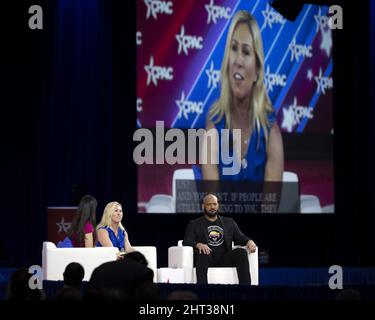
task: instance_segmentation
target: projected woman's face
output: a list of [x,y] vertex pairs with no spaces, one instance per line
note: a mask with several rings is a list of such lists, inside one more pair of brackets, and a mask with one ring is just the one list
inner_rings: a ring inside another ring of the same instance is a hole
[[252,36],[248,27],[245,23],[239,23],[236,27],[232,38],[229,59],[228,73],[233,96],[235,99],[242,100],[250,96],[254,83],[257,79],[256,57],[254,49]]
[[116,205],[114,211],[112,215],[112,221],[115,223],[117,223],[121,222],[123,216],[122,207],[118,205]]

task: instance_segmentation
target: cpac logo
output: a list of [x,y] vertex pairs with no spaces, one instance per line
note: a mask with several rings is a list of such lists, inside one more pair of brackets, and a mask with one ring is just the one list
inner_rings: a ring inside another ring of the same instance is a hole
[[146,19],[149,19],[150,15],[156,20],[157,20],[157,15],[160,14],[172,15],[173,13],[173,4],[171,1],[165,2],[167,1],[153,0],[144,0],[144,2],[147,7]]
[[137,98],[136,104],[137,112],[139,113],[143,111],[143,105],[142,107],[143,103],[143,100],[141,98]]
[[152,55],[151,54],[149,65],[144,66],[148,76],[147,81],[147,86],[152,82],[156,87],[158,84],[158,80],[173,80],[173,68],[171,67],[154,66],[154,59]]
[[273,91],[273,86],[276,86],[285,87],[286,85],[287,76],[284,74],[275,74],[270,72],[270,68],[268,64],[267,66],[265,76],[264,75],[264,80],[267,92],[268,91]]
[[227,19],[227,21],[230,17],[231,8],[229,7],[224,7],[216,5],[214,5],[214,0],[211,0],[210,3],[205,5],[205,8],[208,14],[207,23],[208,25],[211,21],[215,24],[217,23],[217,19]]
[[215,88],[217,88],[217,86],[220,80],[220,70],[215,70],[213,61],[211,59],[210,69],[206,69],[205,71],[208,78],[208,88],[212,87],[211,86],[211,85]]
[[190,49],[194,49],[201,50],[203,47],[203,38],[201,37],[192,36],[188,35],[185,35],[185,29],[183,24],[181,27],[180,34],[176,34],[176,41],[177,39],[179,45],[178,48],[178,54],[179,56],[182,50],[187,56],[188,54],[188,50]]
[[272,25],[276,23],[280,24],[284,24],[286,23],[286,19],[282,17],[280,13],[279,13],[274,10],[267,4],[266,6],[266,10],[262,10],[262,13],[264,17],[264,22],[261,28],[262,31],[266,26],[269,26],[270,29],[272,29]]
[[283,108],[283,117],[282,128],[286,129],[288,132],[292,132],[294,126],[300,124],[302,118],[306,118],[311,119],[313,118],[313,109],[312,107],[300,106],[298,105],[296,96],[294,99],[292,106],[291,104],[288,108]]
[[193,113],[200,115],[203,111],[203,102],[198,102],[186,100],[184,91],[182,91],[180,100],[176,100],[176,103],[179,109],[178,118],[180,119],[183,115],[186,120],[188,119],[188,114]]
[[314,14],[314,18],[316,22],[316,31],[317,33],[320,28],[321,30],[329,28],[329,17],[327,16],[322,16],[321,13],[321,8],[319,7],[317,16],[316,14],[315,16]]
[[136,45],[139,46],[142,44],[142,32],[138,31],[136,33]]
[[328,11],[331,16],[330,17],[321,15],[321,8],[319,7],[317,15],[313,15],[317,25],[316,30],[317,33],[319,29],[319,26],[321,30],[328,28],[333,30],[336,29],[343,29],[343,10],[341,6],[337,5],[334,5],[330,6]]
[[333,87],[333,79],[330,77],[324,77],[322,71],[321,67],[319,70],[319,74],[318,76],[314,76],[314,79],[317,85],[317,91],[316,91],[318,94],[321,93],[325,95],[327,89],[332,89]]
[[69,222],[65,222],[65,220],[63,216],[60,221],[61,222],[57,222],[56,224],[59,229],[58,228],[58,233],[65,232],[63,233],[67,233],[69,230],[71,226],[71,223]]
[[298,63],[300,56],[311,58],[312,56],[312,46],[307,46],[299,44],[296,44],[296,40],[295,37],[294,37],[288,48],[291,52],[291,60],[289,61],[293,61],[295,59]]

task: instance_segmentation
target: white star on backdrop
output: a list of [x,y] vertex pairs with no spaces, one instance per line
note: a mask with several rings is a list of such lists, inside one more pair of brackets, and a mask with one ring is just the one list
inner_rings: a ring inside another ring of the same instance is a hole
[[178,48],[178,54],[180,54],[181,50],[186,54],[184,55],[188,55],[188,52],[186,46],[184,46],[185,29],[183,24],[181,27],[180,34],[178,34],[175,36],[177,40],[179,45]]
[[272,11],[271,11],[269,6],[267,2],[266,9],[267,10],[262,10],[262,14],[264,18],[264,22],[261,28],[262,31],[267,24],[272,30],[272,24],[270,18],[269,20],[269,16]]
[[294,59],[295,58],[298,63],[299,60],[299,56],[296,55],[296,41],[295,36],[292,41],[290,43],[288,47],[288,50],[292,51],[291,52],[291,56],[290,61],[293,61]]
[[317,85],[317,93],[322,92],[324,92],[324,89],[321,85],[321,81],[323,74],[322,75],[322,70],[323,69],[319,68],[319,73],[318,75],[314,77],[314,79]]
[[307,74],[307,78],[311,81],[312,80],[314,76],[312,70],[313,69],[308,69]]
[[187,110],[186,112],[185,106],[186,98],[185,100],[185,95],[184,91],[182,91],[180,99],[175,101],[177,105],[179,108],[178,118],[180,119],[182,115],[183,115],[186,120],[188,119]]
[[216,86],[213,81],[213,77],[214,67],[213,61],[211,61],[210,68],[205,71],[208,77],[208,88],[210,88],[211,84],[212,83],[216,88]]
[[328,58],[330,56],[331,46],[332,48],[332,43],[331,30],[329,29],[325,30],[321,29],[322,39],[321,46],[320,44],[320,49],[325,50]]
[[321,25],[322,16],[321,13],[321,9],[319,6],[318,13],[317,15],[314,15],[314,18],[316,22],[316,33],[317,33]]
[[216,74],[218,73],[217,70],[214,69],[214,64],[212,60],[211,61],[210,68],[206,70],[205,69],[206,74],[208,77],[208,88],[210,88],[212,84],[215,89],[217,86],[219,76]]
[[270,83],[269,78],[270,73],[270,69],[269,65],[267,65],[265,75],[264,73],[264,78],[265,86],[267,91],[271,91],[272,93],[273,89],[272,83]]
[[292,132],[293,128],[294,127],[296,123],[294,110],[297,105],[297,99],[298,98],[294,97],[293,105],[291,105],[287,108],[283,108],[283,117],[282,128],[286,129],[288,132]]
[[146,3],[147,8],[146,19],[147,19],[152,15],[155,20],[157,20],[157,16],[156,11],[153,11],[152,8],[152,1],[154,0],[144,0],[145,5]]
[[63,230],[66,234],[68,232],[71,226],[71,223],[67,222],[66,223],[63,216],[60,221],[61,222],[57,222],[56,225],[57,225],[59,229],[58,228],[58,233],[61,233]]
[[322,82],[323,77],[323,73],[321,67],[319,70],[319,75],[314,77],[315,81],[317,84],[317,91],[315,92],[319,93],[320,92],[324,94],[326,93],[325,90],[325,88]]
[[211,20],[212,18],[212,20],[216,25],[216,18],[213,14],[214,6],[214,0],[211,0],[209,5],[205,4],[205,8],[208,14],[207,23],[208,24],[209,24]]
[[152,72],[154,65],[154,59],[152,55],[151,54],[149,65],[144,67],[147,73],[147,85],[149,85],[151,81],[157,86],[157,82],[152,76]]

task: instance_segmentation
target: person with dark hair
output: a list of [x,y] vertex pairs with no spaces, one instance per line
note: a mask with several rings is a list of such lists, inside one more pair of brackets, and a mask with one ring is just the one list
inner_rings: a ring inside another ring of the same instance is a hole
[[89,195],[84,195],[80,201],[77,211],[77,213],[73,221],[70,229],[68,235],[72,242],[74,247],[94,247],[95,241],[96,210],[97,206],[97,200],[93,196]]
[[125,255],[124,258],[133,260],[140,263],[141,264],[147,267],[148,266],[148,262],[144,255],[138,251],[134,251]]
[[[135,294],[135,299],[138,300],[156,300],[160,299],[160,294],[159,287],[154,283],[150,281],[140,283],[137,287],[136,285]],[[124,255],[124,260],[132,260],[146,267],[148,266],[148,262],[144,255],[140,252],[138,251],[134,251]]]
[[29,273],[27,269],[19,269],[12,273],[7,292],[7,300],[16,300],[20,301],[29,300],[40,300],[44,299],[44,292],[38,289],[31,289],[29,285],[29,281],[32,275]]
[[239,284],[250,284],[250,277],[248,255],[247,251],[242,248],[232,249],[232,241],[237,245],[246,246],[249,253],[257,251],[255,243],[241,232],[238,226],[232,218],[224,217],[218,214],[219,206],[217,197],[212,194],[209,194],[204,197],[202,207],[205,214],[201,217],[190,221],[186,229],[183,244],[185,246],[192,246],[194,250],[194,258],[196,269],[197,283],[202,284],[207,284],[207,275],[208,267],[236,267],[237,269]]
[[83,267],[80,263],[72,262],[66,266],[65,270],[63,274],[64,280],[64,286],[67,287],[74,287],[78,289],[80,289],[82,281],[84,277],[85,272]]
[[144,288],[148,292],[148,286],[144,287],[143,284],[148,283],[153,283],[153,278],[154,274],[152,270],[138,262],[131,259],[124,259],[108,262],[101,265],[94,270],[91,276],[85,295],[85,299],[95,300],[96,299],[132,299],[136,298],[145,293],[136,288]]

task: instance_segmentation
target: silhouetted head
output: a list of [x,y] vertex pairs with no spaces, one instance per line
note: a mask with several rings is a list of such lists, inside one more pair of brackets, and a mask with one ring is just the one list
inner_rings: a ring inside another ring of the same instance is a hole
[[141,253],[137,251],[132,251],[134,252],[127,253],[124,257],[124,259],[131,259],[142,264],[143,265],[147,267],[148,266],[148,262],[144,255]]
[[19,269],[14,272],[11,277],[8,288],[7,297],[8,300],[39,300],[43,299],[43,292],[38,289],[31,289],[29,285],[29,281],[32,275],[28,271],[27,269]]
[[85,273],[83,266],[81,264],[74,262],[72,262],[66,266],[65,270],[63,274],[64,280],[64,284],[68,286],[76,287],[80,287],[81,284],[84,277],[84,273]]

